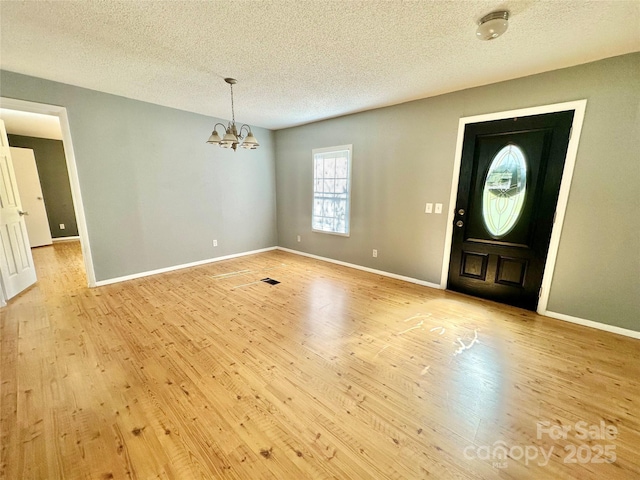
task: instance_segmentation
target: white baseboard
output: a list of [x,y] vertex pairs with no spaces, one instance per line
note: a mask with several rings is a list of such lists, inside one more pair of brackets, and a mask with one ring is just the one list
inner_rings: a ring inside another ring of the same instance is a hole
[[249,255],[275,250],[278,247],[269,247],[267,248],[244,252],[218,257],[202,260],[185,264],[182,264],[150,271],[147,271],[110,279],[98,281],[96,283],[96,287],[98,287],[121,282],[135,279],[158,274],[165,273],[177,270],[221,261]]
[[439,284],[433,283],[384,271],[345,262],[300,251],[278,246],[277,249],[291,253],[312,258],[323,261],[336,264],[343,266],[360,270],[412,283],[436,289],[443,289]]
[[636,331],[623,328],[589,320],[560,313],[547,311],[542,314],[543,315],[549,317],[592,328],[633,338],[640,339],[640,331]]
[[[359,270],[396,279],[436,289],[442,289],[441,285],[413,278],[337,260],[283,247],[277,246],[234,254],[158,269],[95,282],[97,287],[177,270],[235,258],[275,250],[279,250]],[[633,338],[640,339],[640,331],[636,331],[555,312],[545,311],[539,314],[548,317]],[[53,239],[59,241],[79,239],[79,237],[64,237],[64,239]]]
[[56,242],[75,241],[79,241],[81,237],[77,236],[69,236],[67,237],[52,238],[52,242],[56,243]]

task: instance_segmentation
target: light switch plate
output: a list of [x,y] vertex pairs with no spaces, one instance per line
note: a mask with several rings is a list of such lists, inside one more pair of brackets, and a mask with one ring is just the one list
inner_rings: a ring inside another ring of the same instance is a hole
[[437,214],[441,214],[442,212],[442,206],[444,206],[440,203],[436,203],[435,206],[435,213]]
[[432,213],[433,209],[433,204],[431,203],[426,203],[425,212],[425,213],[429,214]]

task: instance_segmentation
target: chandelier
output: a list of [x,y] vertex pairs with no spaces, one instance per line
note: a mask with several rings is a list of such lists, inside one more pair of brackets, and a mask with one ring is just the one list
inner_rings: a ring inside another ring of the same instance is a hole
[[[237,83],[237,80],[232,78],[225,78],[224,81],[230,85],[231,93],[231,98],[232,120],[226,127],[221,123],[216,123],[211,135],[206,143],[217,145],[223,148],[231,148],[235,151],[238,146],[247,149],[256,149],[259,145],[249,126],[245,124],[241,125],[239,129],[236,127],[235,118],[233,96],[233,85]],[[217,126],[222,126],[224,133],[222,139],[217,130]]]

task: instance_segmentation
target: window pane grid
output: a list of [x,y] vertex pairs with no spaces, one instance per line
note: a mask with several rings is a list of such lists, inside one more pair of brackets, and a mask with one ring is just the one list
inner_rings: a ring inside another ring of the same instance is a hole
[[314,152],[314,192],[312,216],[312,228],[319,231],[343,234],[349,234],[349,204],[350,200],[349,183],[349,162],[350,150],[338,150],[319,153]]

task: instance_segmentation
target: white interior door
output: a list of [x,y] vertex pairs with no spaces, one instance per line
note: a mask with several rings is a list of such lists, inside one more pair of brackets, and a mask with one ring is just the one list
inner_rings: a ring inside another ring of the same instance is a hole
[[31,248],[52,244],[52,240],[47,213],[43,199],[43,195],[34,153],[32,149],[11,147],[10,150],[20,198],[23,210],[29,214],[25,216],[27,231]]
[[0,119],[0,276],[5,299],[8,300],[36,282],[36,274],[28,238],[28,235],[12,162],[11,153],[8,143],[4,122]]

